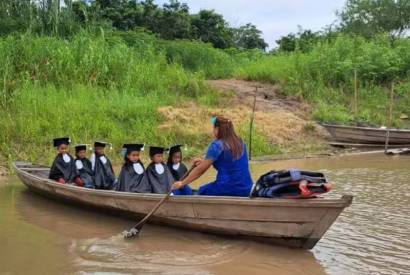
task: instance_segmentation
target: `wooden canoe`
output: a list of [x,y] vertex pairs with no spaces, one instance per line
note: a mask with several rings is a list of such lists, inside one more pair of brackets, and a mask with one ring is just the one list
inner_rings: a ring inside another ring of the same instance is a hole
[[[387,135],[387,129],[380,128],[362,127],[355,127],[338,125],[322,124],[331,135],[333,139],[337,141],[350,143],[375,144],[385,144]],[[410,130],[400,129],[389,129],[389,144],[396,145],[406,144],[410,144]]]
[[[176,196],[170,198],[155,214],[150,222],[158,224],[172,226],[207,233],[247,238],[296,248],[309,249],[313,248],[336,219],[342,211],[352,203],[353,196],[344,196],[339,199],[317,199],[301,200],[225,197],[191,196]],[[47,179],[49,168],[22,162],[15,162],[14,167],[17,175],[30,190],[57,200],[98,209],[104,213],[118,213],[137,220],[150,211],[163,196],[159,194],[143,194],[87,189],[69,185],[63,185]]]

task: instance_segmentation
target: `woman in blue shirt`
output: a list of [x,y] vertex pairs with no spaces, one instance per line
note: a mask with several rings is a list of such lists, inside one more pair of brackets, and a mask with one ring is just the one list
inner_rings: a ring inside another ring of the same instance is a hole
[[232,121],[223,117],[219,116],[212,119],[213,127],[213,132],[215,139],[209,146],[205,159],[195,161],[195,169],[182,181],[174,182],[173,189],[175,190],[179,189],[199,178],[213,165],[217,172],[217,177],[215,181],[204,185],[199,188],[199,195],[218,196],[240,196],[244,197],[249,196],[253,183],[250,173],[246,145],[236,134],[234,128]]

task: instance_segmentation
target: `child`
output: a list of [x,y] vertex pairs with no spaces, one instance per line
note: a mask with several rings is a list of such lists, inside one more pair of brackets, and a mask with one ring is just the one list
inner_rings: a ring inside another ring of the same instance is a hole
[[87,150],[87,145],[83,144],[75,146],[76,156],[75,163],[81,179],[84,183],[84,188],[94,189],[94,180],[91,162],[86,158]]
[[146,172],[151,188],[151,192],[159,194],[165,194],[169,192],[174,181],[173,177],[167,166],[164,163],[164,159],[163,154],[166,149],[162,147],[155,147],[151,146],[149,152],[151,160],[151,164],[147,167]]
[[151,193],[151,188],[149,184],[148,180],[145,174],[145,169],[143,164],[140,159],[140,152],[143,150],[144,146],[143,144],[124,144],[123,148],[124,150],[124,163],[121,170],[116,188],[116,191],[126,192],[143,193]]
[[[175,145],[170,148],[167,164],[169,169],[171,172],[175,181],[180,181],[186,174],[188,170],[186,166],[182,163],[182,155],[181,146],[184,146],[182,145]],[[186,185],[180,189],[176,190],[173,191],[174,195],[193,195],[193,192],[189,185]]]
[[91,158],[92,169],[94,177],[94,183],[96,189],[111,190],[115,187],[116,180],[113,168],[111,163],[109,159],[105,155],[105,148],[108,143],[106,142],[102,142],[96,141],[94,144],[94,153]]
[[83,186],[83,183],[79,177],[79,173],[75,165],[74,159],[72,157],[69,153],[69,146],[71,142],[70,137],[66,137],[62,138],[54,138],[53,143],[54,147],[57,149],[58,153],[53,163],[49,173],[49,178],[58,182],[59,183],[64,184],[71,183],[75,183],[79,186]]

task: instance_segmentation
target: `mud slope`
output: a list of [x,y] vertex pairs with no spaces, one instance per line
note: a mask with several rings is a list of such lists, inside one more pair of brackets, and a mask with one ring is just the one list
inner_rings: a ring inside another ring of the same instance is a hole
[[257,99],[255,117],[255,130],[266,139],[267,142],[278,146],[283,154],[296,153],[313,154],[327,151],[328,149],[324,140],[328,135],[323,128],[311,119],[311,107],[295,98],[284,97],[280,95],[280,87],[273,85],[233,79],[228,80],[217,80],[209,81],[209,85],[224,95],[219,106],[211,108],[202,108],[194,103],[189,103],[174,107],[163,107],[158,110],[167,120],[160,126],[163,130],[176,131],[178,132],[178,125],[184,125],[182,136],[191,136],[198,135],[208,138],[210,133],[208,125],[210,116],[217,114],[222,114],[232,119],[237,127],[242,129],[242,134],[246,132],[248,127],[252,111],[255,90],[255,86],[259,87],[256,97]]

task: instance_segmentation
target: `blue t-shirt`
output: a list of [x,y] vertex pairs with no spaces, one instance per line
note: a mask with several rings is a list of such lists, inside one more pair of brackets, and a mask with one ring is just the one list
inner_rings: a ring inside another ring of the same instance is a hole
[[231,150],[225,147],[222,140],[214,140],[209,147],[205,159],[213,161],[214,168],[218,171],[216,181],[212,183],[202,186],[199,191],[199,195],[228,196],[249,196],[249,194],[253,184],[250,173],[246,145],[243,143],[243,155],[238,159],[234,159]]
[[223,142],[219,140],[215,140],[209,145],[205,159],[207,160],[211,160],[215,162],[223,152],[224,148]]

